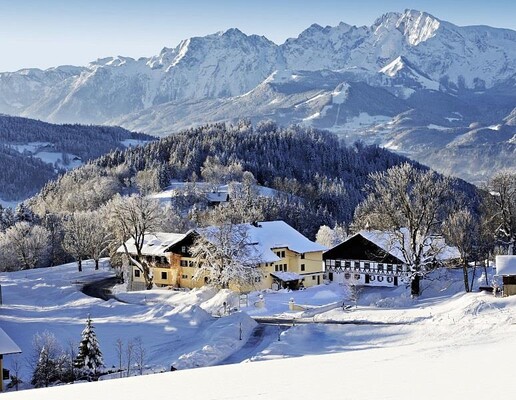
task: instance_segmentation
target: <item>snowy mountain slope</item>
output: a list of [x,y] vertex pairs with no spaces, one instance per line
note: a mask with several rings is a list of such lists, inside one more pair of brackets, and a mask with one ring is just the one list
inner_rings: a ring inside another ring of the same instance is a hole
[[[183,41],[174,48],[165,48],[155,57],[135,59],[120,56],[97,60],[84,67],[60,67],[47,70],[22,70],[17,72],[0,74],[0,112],[14,113],[59,122],[87,122],[102,123],[107,120],[171,101],[194,101],[239,96],[253,89],[275,70],[319,70],[348,71],[355,73],[355,80],[379,82],[383,85],[394,86],[411,80],[423,87],[432,89],[455,90],[464,87],[481,89],[491,87],[513,76],[516,71],[516,31],[481,26],[471,27],[459,27],[419,11],[407,10],[403,13],[390,13],[381,17],[370,27],[355,27],[342,23],[335,27],[322,27],[314,24],[298,36],[279,46],[263,37],[245,34],[236,29],[203,37],[194,37]],[[390,76],[391,80],[385,83],[378,75]]]
[[[84,67],[60,67],[47,70],[26,70],[0,74],[0,111],[59,122],[111,123],[153,134],[165,135],[183,128],[210,122],[249,118],[253,120],[272,119],[281,124],[300,123],[335,131],[351,141],[358,139],[373,142],[422,160],[421,151],[436,150],[456,138],[432,126],[459,129],[458,135],[467,132],[471,123],[486,126],[500,124],[516,105],[516,31],[480,26],[460,27],[423,12],[407,10],[383,15],[370,26],[356,27],[341,23],[336,27],[312,25],[298,36],[278,45],[261,36],[247,35],[237,29],[185,40],[173,48],[165,48],[155,57],[136,59],[118,56],[100,59]],[[471,138],[468,149],[479,151],[482,140],[477,142]],[[430,166],[439,169],[441,160],[425,157]],[[467,158],[475,154],[466,152],[460,157]],[[503,147],[502,156],[512,153]],[[410,119],[405,116],[412,109]]]

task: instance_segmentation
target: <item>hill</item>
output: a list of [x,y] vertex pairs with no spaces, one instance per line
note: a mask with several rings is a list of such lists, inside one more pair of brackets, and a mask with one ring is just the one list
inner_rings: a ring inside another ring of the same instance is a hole
[[[282,128],[271,122],[265,122],[254,126],[248,121],[241,121],[236,124],[213,124],[182,131],[163,139],[123,151],[116,150],[93,161],[89,165],[70,171],[55,181],[49,183],[30,203],[42,215],[46,212],[75,211],[81,204],[94,210],[116,193],[129,193],[140,189],[138,182],[143,170],[153,177],[149,185],[156,192],[168,186],[171,181],[196,181],[202,179],[210,179],[217,184],[228,183],[232,180],[241,181],[244,170],[252,173],[257,184],[288,194],[271,200],[265,199],[263,220],[282,219],[309,237],[314,237],[319,226],[324,224],[332,226],[336,223],[349,223],[352,219],[355,208],[366,194],[364,190],[371,172],[382,171],[401,163],[410,162],[419,168],[426,168],[403,157],[376,146],[366,146],[358,143],[353,146],[347,146],[330,132],[295,125]],[[475,188],[458,179],[453,184],[473,206],[477,200]],[[80,196],[90,196],[87,200],[79,201]]]
[[0,168],[3,172],[0,176],[0,199],[7,201],[20,201],[34,194],[42,188],[46,182],[69,169],[77,167],[114,149],[122,149],[152,140],[151,136],[132,132],[116,127],[70,124],[61,125],[53,124],[31,119],[4,115],[0,115]]

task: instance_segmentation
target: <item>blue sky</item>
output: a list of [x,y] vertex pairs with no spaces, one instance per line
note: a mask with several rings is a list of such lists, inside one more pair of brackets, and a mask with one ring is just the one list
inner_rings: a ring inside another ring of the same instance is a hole
[[234,27],[241,29],[244,33],[264,35],[276,43],[282,43],[287,37],[294,37],[313,23],[324,25],[336,25],[341,21],[354,25],[370,25],[378,17],[387,11],[400,11],[410,8],[428,12],[441,19],[460,25],[488,25],[516,30],[516,1],[502,0],[411,0],[327,0],[297,1],[275,0],[124,0],[0,0],[0,71],[12,71],[27,67],[46,68],[63,64],[84,65],[97,58],[118,55],[136,57],[156,55],[164,46],[174,47],[183,39],[193,36],[201,36]]

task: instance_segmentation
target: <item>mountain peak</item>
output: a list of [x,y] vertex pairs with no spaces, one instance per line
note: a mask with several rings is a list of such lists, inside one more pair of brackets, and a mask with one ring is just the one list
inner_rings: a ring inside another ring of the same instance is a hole
[[441,24],[440,20],[425,12],[415,10],[407,9],[399,19],[396,24],[396,28],[405,36],[410,44],[414,46],[426,41],[431,38],[434,37]]

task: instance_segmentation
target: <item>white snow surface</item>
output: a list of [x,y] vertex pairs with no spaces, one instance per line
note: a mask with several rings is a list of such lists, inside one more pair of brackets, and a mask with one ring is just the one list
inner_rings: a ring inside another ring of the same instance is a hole
[[496,257],[497,275],[516,275],[516,255],[497,255]]
[[[5,303],[0,316],[0,325],[19,345],[24,357],[29,355],[33,333],[50,330],[62,344],[71,339],[78,342],[88,313],[92,318],[106,365],[117,364],[114,344],[117,338],[126,340],[141,336],[147,348],[146,373],[168,370],[171,364],[181,368],[177,371],[144,376],[5,393],[5,399],[88,399],[108,396],[113,400],[139,399],[159,396],[170,391],[178,398],[201,399],[282,399],[289,398],[352,399],[413,399],[416,384],[418,399],[478,399],[493,395],[493,387],[512,378],[513,372],[507,361],[516,356],[516,297],[502,298],[476,291],[485,278],[477,273],[473,293],[463,293],[461,270],[439,270],[422,283],[423,292],[419,299],[411,299],[407,288],[363,288],[357,307],[346,311],[331,305],[348,297],[346,288],[334,283],[293,292],[284,290],[251,293],[246,305],[237,295],[227,290],[219,291],[208,288],[186,292],[158,289],[149,291],[125,293],[122,287],[117,287],[119,298],[127,303],[90,298],[78,291],[79,283],[112,275],[106,263],[96,272],[91,262],[86,262],[82,273],[78,273],[74,263],[53,268],[0,274]],[[289,311],[288,305],[290,298],[313,313],[306,321],[357,321],[368,324],[296,324],[287,330],[264,337],[265,344],[241,364],[207,368],[182,369],[215,365],[232,354],[244,354],[244,347],[256,324],[246,315],[269,316],[303,319],[304,311]],[[222,318],[212,318],[212,314],[222,313],[224,301],[229,307],[240,306],[242,311]],[[30,381],[30,372],[23,365],[22,380]],[[254,307],[260,295],[265,307]],[[4,358],[7,369],[15,355]],[[237,340],[242,325],[243,341]]]

